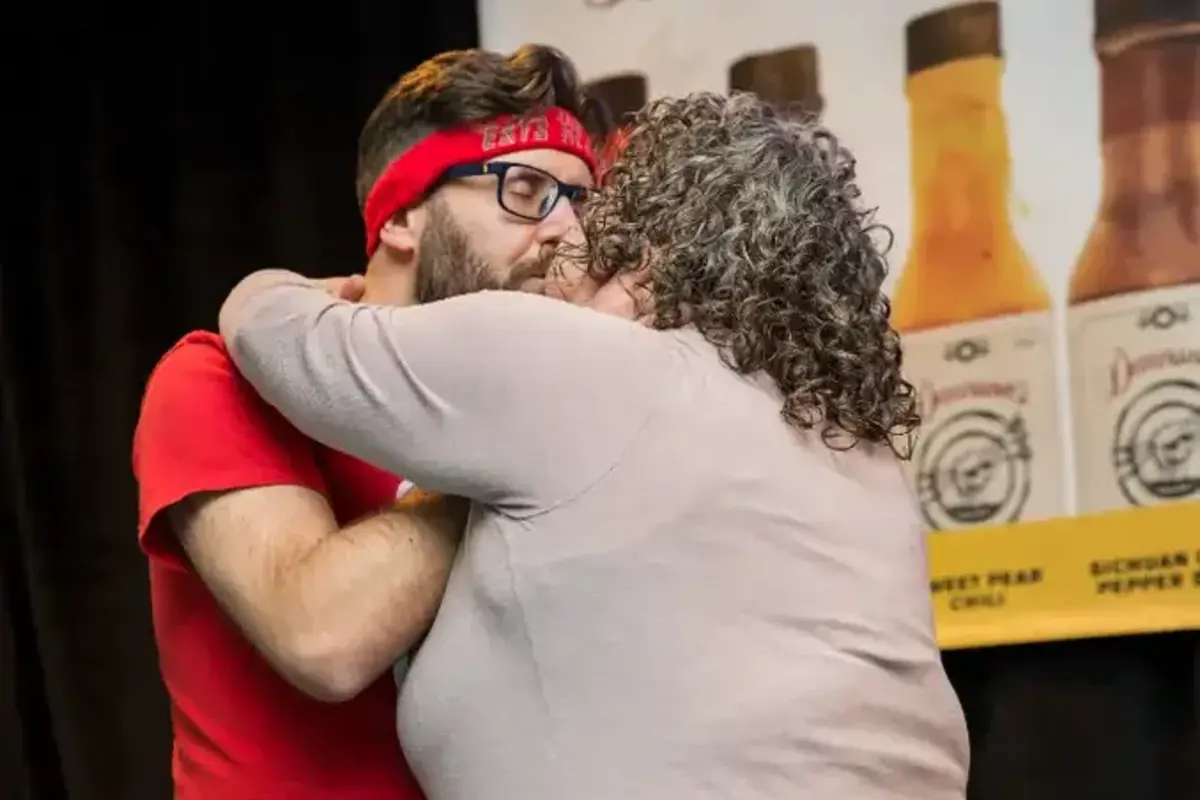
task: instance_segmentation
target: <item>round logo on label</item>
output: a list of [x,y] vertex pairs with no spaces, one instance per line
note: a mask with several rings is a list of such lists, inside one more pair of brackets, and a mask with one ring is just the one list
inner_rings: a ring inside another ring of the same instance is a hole
[[933,425],[922,438],[917,453],[917,489],[921,510],[927,524],[936,530],[982,524],[1012,522],[1019,518],[1030,494],[1030,452],[1024,419],[1018,414],[1007,416],[989,410],[975,409],[959,413]]
[[1190,380],[1168,379],[1151,384],[1136,394],[1121,410],[1115,424],[1112,457],[1118,486],[1129,503],[1135,506],[1153,505],[1160,502],[1188,498],[1200,493],[1200,384]]

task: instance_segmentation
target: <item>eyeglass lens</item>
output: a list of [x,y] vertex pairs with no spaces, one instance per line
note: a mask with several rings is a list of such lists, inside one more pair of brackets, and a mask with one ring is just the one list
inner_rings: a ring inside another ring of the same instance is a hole
[[535,169],[514,165],[506,170],[501,183],[500,200],[502,206],[511,213],[531,219],[541,219],[549,215],[555,206],[560,193],[560,186],[552,176]]

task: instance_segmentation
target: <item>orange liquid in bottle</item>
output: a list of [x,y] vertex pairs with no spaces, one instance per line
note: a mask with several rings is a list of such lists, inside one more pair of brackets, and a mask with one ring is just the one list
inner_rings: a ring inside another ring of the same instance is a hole
[[1014,233],[1009,212],[1010,167],[1005,118],[999,101],[1003,66],[999,57],[980,56],[931,67],[909,78],[913,205],[913,238],[893,296],[893,325],[904,334],[963,322],[1051,309],[1051,298],[1042,279],[1029,260]]

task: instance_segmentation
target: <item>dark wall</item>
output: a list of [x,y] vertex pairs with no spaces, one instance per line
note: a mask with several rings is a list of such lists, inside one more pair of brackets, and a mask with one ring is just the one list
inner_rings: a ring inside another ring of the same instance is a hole
[[169,724],[149,628],[146,569],[135,543],[135,499],[129,465],[130,439],[143,384],[156,359],[187,329],[213,326],[219,301],[239,276],[254,268],[279,264],[328,275],[362,268],[361,237],[353,187],[356,134],[371,107],[399,74],[438,50],[476,45],[475,9],[470,0],[402,6],[367,0],[303,6],[239,2],[149,5],[147,11],[96,1],[4,11],[5,96],[0,271],[0,453],[4,471],[0,526],[0,798],[127,800],[169,797]]

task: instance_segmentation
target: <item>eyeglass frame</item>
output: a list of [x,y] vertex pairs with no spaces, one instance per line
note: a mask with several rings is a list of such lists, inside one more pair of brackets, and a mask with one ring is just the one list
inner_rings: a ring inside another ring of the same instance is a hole
[[[504,161],[490,161],[458,165],[446,170],[438,181],[437,185],[453,180],[471,177],[496,176],[496,200],[501,209],[517,218],[531,222],[539,222],[547,218],[558,205],[559,201],[565,197],[570,202],[574,203],[586,196],[589,187],[562,181],[546,170],[524,163]],[[503,189],[507,174],[513,167],[529,170],[546,178],[557,188],[553,202],[548,204],[546,212],[540,216],[534,216],[514,211],[505,204]]]

